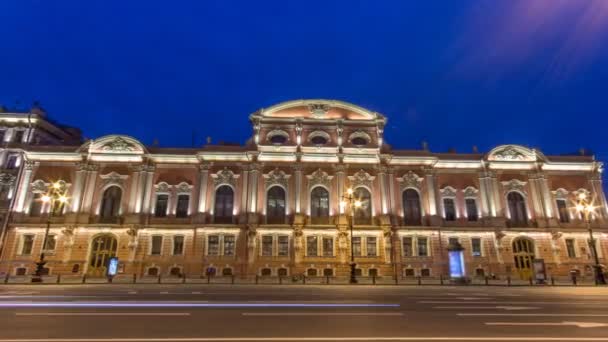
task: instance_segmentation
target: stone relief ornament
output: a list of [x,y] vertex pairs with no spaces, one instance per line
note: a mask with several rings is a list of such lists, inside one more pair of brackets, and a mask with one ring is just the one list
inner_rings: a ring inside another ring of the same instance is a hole
[[307,176],[307,177],[309,181],[309,188],[313,188],[311,187],[318,185],[322,185],[328,187],[330,186],[331,178],[332,180],[333,176],[330,176],[319,168],[314,172],[310,175]]
[[224,169],[217,172],[216,174],[212,175],[213,181],[215,186],[217,186],[223,184],[228,184],[234,186],[236,185],[236,180],[238,177],[238,175],[235,175],[232,171],[227,168],[224,168]]
[[469,186],[463,190],[465,198],[477,197],[479,190],[472,186]]
[[171,187],[168,183],[164,182],[159,182],[155,187],[157,193],[166,193],[170,192]]
[[25,169],[28,170],[33,170],[34,166],[35,168],[36,162],[28,160],[26,160],[25,163]]
[[135,146],[127,141],[121,137],[116,137],[111,141],[103,145],[102,148],[103,151],[120,152],[130,152],[135,150]]
[[108,174],[104,175],[99,175],[102,180],[102,187],[105,187],[110,184],[123,186],[125,181],[128,177],[128,175],[121,175],[114,171],[113,171]]
[[16,179],[17,178],[13,175],[5,173],[1,173],[0,176],[0,185],[6,186],[10,186],[14,184]]
[[568,199],[568,194],[570,193],[566,190],[562,188],[558,188],[557,190],[553,191],[552,192],[555,198],[558,199]]
[[440,190],[442,197],[456,197],[456,189],[450,186],[446,186],[446,187]]
[[535,161],[537,158],[536,151],[528,149],[524,147],[508,145],[506,146],[499,147],[492,152],[488,159],[490,160],[503,161]]
[[74,227],[70,226],[69,226],[62,229],[61,232],[63,234],[64,238],[64,247],[66,248],[70,248],[73,246],[74,242]]
[[134,249],[137,247],[138,243],[138,231],[139,229],[135,227],[131,227],[127,229],[127,234],[129,237],[128,248],[133,249]]
[[325,117],[330,108],[330,106],[326,104],[320,103],[315,103],[307,105],[312,116],[316,118],[321,118]]
[[182,182],[175,186],[176,192],[182,194],[186,193],[190,193],[192,189],[193,186],[185,182]]
[[370,190],[372,187],[372,182],[375,178],[375,176],[372,176],[368,173],[361,169],[356,173],[352,176],[348,176],[348,178],[351,182],[351,187],[355,188],[359,186],[365,186],[369,188]]
[[525,193],[526,192],[524,188],[527,183],[527,182],[522,181],[515,179],[513,179],[509,181],[503,181],[502,184],[506,191],[521,191],[519,192]]
[[283,171],[282,171],[277,168],[270,172],[266,175],[262,176],[265,178],[265,184],[266,188],[268,188],[273,185],[281,185],[285,188],[289,187],[288,186],[288,180],[290,177],[290,175],[288,175]]
[[411,171],[409,171],[402,177],[396,179],[400,182],[402,190],[406,188],[413,188],[420,189],[420,188],[423,178],[418,176],[417,174]]
[[508,147],[494,154],[496,160],[524,160],[525,156],[514,148],[512,147]]
[[46,193],[48,190],[48,184],[43,181],[44,180],[37,180],[32,183],[31,184],[31,191],[34,193]]

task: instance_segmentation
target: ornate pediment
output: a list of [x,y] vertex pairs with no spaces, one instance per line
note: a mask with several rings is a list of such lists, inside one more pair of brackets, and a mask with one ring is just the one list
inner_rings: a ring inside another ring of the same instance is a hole
[[186,182],[181,182],[175,186],[176,192],[179,194],[183,194],[190,193],[193,187],[193,186],[189,184]]
[[308,108],[311,114],[314,118],[324,118],[331,107],[327,104],[323,103],[312,103],[308,105]]
[[537,155],[535,150],[526,148],[526,147],[515,145],[503,145],[505,146],[500,146],[492,150],[488,155],[488,160],[493,161],[537,161]]
[[370,190],[372,187],[372,181],[376,178],[373,176],[361,169],[356,173],[352,176],[348,176],[349,181],[350,180],[352,188],[355,188],[359,186],[365,186],[369,188]]
[[46,193],[48,190],[48,186],[50,185],[42,180],[37,180],[32,183],[31,184],[31,192],[36,193]]
[[164,182],[161,182],[154,186],[157,193],[166,193],[170,192],[171,188],[171,187],[168,183]]
[[454,188],[450,186],[447,186],[440,190],[442,197],[456,197],[457,190]]
[[558,188],[557,190],[552,191],[552,193],[556,199],[564,199],[564,200],[568,199],[568,195],[569,193],[566,189],[562,188]]
[[411,188],[420,189],[421,184],[423,180],[423,178],[418,176],[417,174],[411,171],[409,171],[402,177],[396,179],[400,182],[401,188],[402,190],[407,188]]
[[319,169],[314,172],[310,175],[307,176],[307,177],[309,181],[309,187],[312,187],[318,185],[322,185],[326,187],[330,187],[331,178],[332,180],[333,176],[330,176],[325,172],[319,168]]
[[469,186],[463,190],[465,198],[477,197],[479,190],[472,186]]
[[217,173],[212,175],[213,180],[214,184],[217,188],[218,185],[224,184],[228,184],[234,186],[236,185],[236,179],[238,179],[239,175],[235,175],[232,171],[227,168],[224,168],[224,169],[217,172]]
[[5,186],[10,186],[14,184],[16,179],[16,178],[14,175],[6,173],[1,173],[0,176],[0,185]]
[[265,179],[265,187],[268,188],[273,185],[281,185],[285,188],[289,187],[288,186],[288,180],[290,177],[290,175],[288,175],[283,171],[278,169],[278,168],[273,170],[267,174],[263,176]]
[[87,142],[82,148],[88,147],[88,152],[95,154],[142,154],[146,151],[141,143],[132,137],[121,135],[109,135]]
[[99,175],[102,180],[102,187],[106,187],[108,185],[115,185],[124,186],[125,180],[130,176],[126,175],[121,175],[118,173],[114,171],[113,171],[108,174],[104,175]]
[[509,181],[503,181],[502,184],[505,189],[505,191],[521,191],[519,192],[525,193],[525,185],[528,183],[517,179],[513,179]]
[[135,150],[135,145],[126,141],[124,138],[120,137],[115,137],[114,139],[102,145],[102,150],[104,151],[119,152],[131,152]]

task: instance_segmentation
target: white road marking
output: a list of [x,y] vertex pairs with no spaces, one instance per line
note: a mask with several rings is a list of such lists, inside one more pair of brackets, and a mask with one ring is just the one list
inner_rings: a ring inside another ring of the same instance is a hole
[[169,292],[167,291],[164,291],[160,292],[160,294],[169,294]]
[[137,291],[129,291],[128,294],[137,294]]
[[535,307],[515,306],[436,306],[438,307],[433,307],[433,309],[479,309],[483,310],[488,309],[497,309],[510,311],[511,310],[529,310],[540,309],[539,307]]
[[202,337],[180,338],[152,338],[148,337],[136,338],[68,338],[16,339],[0,339],[0,342],[217,342],[226,341],[231,342],[260,341],[271,341],[275,342],[286,341],[312,342],[319,341],[519,341],[525,342],[532,341],[608,341],[608,337],[535,337],[464,337],[460,336],[456,337],[447,336],[433,337],[414,337],[410,336],[404,337],[400,336],[382,337],[371,337]]
[[335,312],[278,312],[274,313],[264,312],[253,312],[249,313],[242,313],[243,316],[402,316],[405,314],[398,312]]
[[141,312],[22,312],[15,313],[16,316],[190,316],[190,313],[184,313],[162,312],[157,313]]
[[563,322],[486,322],[485,325],[498,326],[575,326],[579,328],[590,328],[607,327],[608,323],[584,322],[571,322],[565,321]]
[[197,295],[201,294],[201,292],[195,291],[191,293],[193,294],[197,294]]
[[497,316],[520,317],[608,317],[608,314],[588,314],[584,313],[578,314],[570,313],[566,314],[556,313],[457,313],[457,316]]

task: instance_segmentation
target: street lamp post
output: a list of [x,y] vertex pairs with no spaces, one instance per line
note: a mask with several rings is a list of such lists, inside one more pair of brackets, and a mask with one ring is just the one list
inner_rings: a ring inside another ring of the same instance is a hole
[[587,229],[589,233],[589,245],[592,255],[594,259],[594,263],[593,267],[594,269],[595,283],[604,285],[606,282],[602,268],[599,262],[599,260],[595,240],[593,235],[593,231],[591,225],[591,216],[595,209],[593,205],[589,202],[585,193],[580,193],[577,199],[576,209],[578,213],[582,215],[585,221]]
[[65,195],[65,190],[60,182],[54,182],[46,194],[42,196],[41,201],[49,204],[49,209],[47,217],[46,227],[38,262],[36,262],[36,268],[35,273],[30,282],[37,283],[42,282],[42,278],[44,267],[47,263],[44,252],[46,247],[49,235],[51,220],[55,210],[61,210],[68,199]]
[[342,197],[341,205],[343,209],[348,205],[350,209],[350,218],[349,222],[350,226],[350,247],[351,253],[350,274],[350,278],[349,283],[354,284],[358,282],[356,278],[356,266],[354,252],[354,242],[353,244],[354,237],[353,232],[354,230],[355,210],[361,207],[362,204],[361,201],[355,198],[353,189],[350,187]]

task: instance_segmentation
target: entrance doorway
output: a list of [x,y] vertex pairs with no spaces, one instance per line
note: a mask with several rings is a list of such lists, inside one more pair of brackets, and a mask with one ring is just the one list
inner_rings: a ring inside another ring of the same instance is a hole
[[518,238],[514,240],[512,245],[513,249],[514,263],[517,271],[521,279],[525,279],[526,280],[533,276],[533,272],[532,268],[534,257],[535,259],[533,241],[527,238]]
[[112,234],[103,234],[95,237],[92,242],[90,258],[88,271],[88,275],[96,277],[106,276],[107,263],[109,259],[116,256],[117,246],[117,240]]

